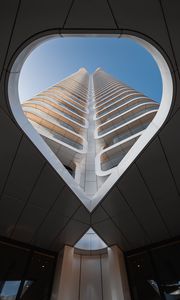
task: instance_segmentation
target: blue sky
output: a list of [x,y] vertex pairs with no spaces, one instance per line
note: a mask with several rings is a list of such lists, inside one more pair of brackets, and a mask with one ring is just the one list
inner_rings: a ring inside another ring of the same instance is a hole
[[159,102],[161,98],[162,86],[161,76],[157,65],[152,57],[147,50],[132,40],[127,38],[78,38],[72,37],[70,38],[53,38],[37,47],[29,56],[25,62],[22,68],[19,81],[19,94],[21,102],[30,98],[37,94],[37,93],[46,89],[76,71],[81,67],[85,67],[91,74],[98,67],[100,67],[118,79],[155,100]]

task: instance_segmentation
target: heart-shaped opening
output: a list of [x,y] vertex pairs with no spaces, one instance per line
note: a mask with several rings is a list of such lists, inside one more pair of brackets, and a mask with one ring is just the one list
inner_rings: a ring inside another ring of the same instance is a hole
[[[159,76],[162,80],[162,96],[160,104],[149,97],[138,91],[125,80],[116,77],[118,66],[118,57],[113,56],[113,51],[108,53],[108,60],[113,61],[115,74],[103,70],[104,64],[91,73],[86,69],[83,61],[81,68],[67,77],[61,73],[60,80],[55,84],[49,84],[49,88],[44,88],[34,96],[20,104],[18,87],[19,79],[22,75],[21,70],[26,57],[37,45],[41,40],[32,43],[22,51],[15,61],[10,71],[8,92],[11,109],[17,121],[21,127],[54,168],[87,208],[92,211],[95,207],[148,143],[162,125],[170,109],[173,91],[171,73],[165,60],[158,50],[146,41],[136,37],[128,36],[122,36],[134,40],[150,52],[151,59],[155,60],[159,69]],[[101,44],[100,51],[103,55],[105,50]],[[113,37],[116,41],[120,41],[119,36]],[[29,72],[32,62],[27,61],[29,65]],[[145,71],[148,78],[148,65]],[[85,36],[82,40],[85,46]],[[92,56],[88,61],[96,58]],[[142,59],[142,65],[146,62]],[[61,53],[60,58],[64,60]],[[109,37],[107,40],[112,41]]]

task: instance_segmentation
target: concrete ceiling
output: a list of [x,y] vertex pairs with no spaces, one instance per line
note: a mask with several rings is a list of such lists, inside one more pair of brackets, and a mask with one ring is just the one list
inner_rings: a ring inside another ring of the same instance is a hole
[[[49,1],[39,0],[24,1],[16,0],[1,0],[0,7],[0,34],[1,38],[0,57],[0,162],[0,235],[6,237],[50,250],[57,251],[65,244],[73,245],[91,225],[93,228],[108,245],[117,244],[125,251],[175,237],[180,236],[180,157],[180,48],[179,34],[180,22],[179,14],[180,8],[180,2],[176,0],[171,1],[165,0],[124,0],[53,0]],[[35,38],[49,33],[59,32],[89,32],[93,33],[113,32],[134,33],[138,36],[145,35],[148,40],[154,42],[163,53],[169,63],[175,84],[173,104],[169,115],[163,126],[135,161],[119,180],[91,215],[56,173],[18,126],[9,108],[7,93],[7,76],[10,69],[12,57],[22,49],[22,45]]]

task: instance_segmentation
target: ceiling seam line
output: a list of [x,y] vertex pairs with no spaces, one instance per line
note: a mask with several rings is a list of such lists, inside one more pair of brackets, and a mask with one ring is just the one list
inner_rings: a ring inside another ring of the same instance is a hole
[[160,248],[164,248],[164,246],[168,244],[170,245],[177,244],[177,241],[179,244],[180,236],[178,236],[170,239],[162,240],[158,242],[156,242],[150,245],[148,245],[138,248],[126,251],[125,254],[126,255],[130,256],[134,256],[141,252],[143,252],[147,250],[148,249]]
[[[6,117],[10,120],[11,120],[12,123],[19,129],[22,129],[19,127],[20,128],[17,127],[17,123],[11,115],[9,111],[10,110],[6,111],[4,107],[0,104],[0,112],[5,114]],[[5,99],[6,101],[6,96]]]
[[7,245],[11,244],[14,248],[25,249],[30,249],[36,252],[40,252],[45,254],[47,256],[51,256],[51,257],[56,255],[57,253],[54,251],[50,251],[46,249],[32,245],[28,244],[28,243],[17,240],[14,240],[9,238],[5,236],[0,235],[0,244],[9,244]]
[[176,56],[172,41],[171,36],[169,29],[168,23],[166,17],[165,11],[162,3],[162,0],[159,0],[159,2],[161,9],[165,25],[169,40],[171,48],[175,62],[176,68],[178,73],[179,79],[180,77],[180,72],[176,58]]
[[[6,53],[4,59],[3,65],[2,66],[2,70],[0,74],[0,82],[2,79],[3,74],[4,70],[6,73],[6,71],[5,67],[8,54],[11,42],[15,27],[21,4],[21,0],[19,0],[16,12],[14,19],[13,26],[12,24],[12,29],[10,35],[9,41],[7,46]],[[11,118],[10,114],[7,113],[7,112],[1,104],[0,103],[0,107],[4,114],[12,121],[14,125],[16,125],[15,120],[14,122],[13,118]],[[6,97],[5,98],[6,100]]]
[[[52,247],[56,240],[57,240],[58,236],[62,235],[61,234],[67,226],[70,221],[73,220],[73,216],[74,216],[81,206],[81,203],[75,210],[73,213],[68,219],[62,228],[57,234],[50,244],[49,247],[50,249]],[[82,223],[80,221],[77,222]]]
[[92,227],[93,225],[96,226],[94,225],[99,224],[107,220],[108,220],[109,216],[106,216],[108,217],[100,221],[97,221],[93,223],[91,223]]
[[107,211],[102,205],[100,205],[105,212],[106,213],[113,224],[121,234],[126,242],[130,245],[128,246],[131,246],[131,243],[127,238],[119,227],[108,212]]
[[11,165],[9,169],[8,173],[6,177],[6,179],[3,186],[0,197],[0,201],[4,193],[8,180],[14,164],[15,160],[21,144],[22,140],[24,136],[24,134],[21,134],[21,136],[16,149],[15,152],[13,159],[11,163]]
[[118,31],[119,29],[119,27],[114,14],[112,7],[109,0],[106,0],[110,11],[112,17],[114,22],[117,29]]
[[63,30],[65,26],[69,17],[71,11],[74,4],[76,0],[72,0],[68,10],[67,13],[66,17],[65,18],[64,22],[62,26],[62,28]]
[[74,220],[81,223],[85,225],[87,225],[91,227],[90,224],[90,223],[85,222],[75,218],[72,219]]
[[176,114],[177,113],[179,112],[180,108],[179,106],[176,110],[176,112],[175,110],[173,114],[172,114],[167,122],[164,127],[166,127],[167,124],[168,126],[169,121],[171,121]]
[[40,230],[42,226],[49,214],[52,210],[58,199],[61,194],[66,186],[65,187],[65,183],[63,186],[58,193],[58,194],[55,199],[53,203],[46,213],[45,216],[42,221],[37,228],[33,238],[31,239],[30,243],[35,242],[36,244],[36,235],[37,235],[39,230]]
[[[83,230],[83,233],[78,237],[74,243],[74,245],[78,242],[87,231],[87,227],[84,232]],[[71,247],[75,247],[73,246],[72,245],[68,243],[64,243],[64,240],[63,242],[64,246],[67,245]],[[53,245],[50,244],[49,248],[53,246]],[[66,226],[65,226],[62,231],[64,230]],[[48,250],[51,251],[53,250]],[[79,223],[81,223],[80,221]],[[56,251],[55,249],[54,251]]]
[[5,56],[4,61],[2,66],[2,70],[0,76],[0,81],[2,78],[2,76],[6,62],[8,54],[10,47],[10,43],[11,45],[12,38],[16,24],[18,16],[20,9],[21,4],[21,0],[19,0],[18,3],[17,9],[16,12],[13,23],[12,28],[10,35],[9,40],[7,47]]
[[[177,113],[179,112],[180,108],[179,106],[174,112],[169,115],[170,116],[166,118],[166,119],[162,125],[159,129],[156,135],[152,137],[151,141],[153,141],[153,138],[155,138],[161,134],[164,129],[168,126],[169,122],[171,122],[174,117],[176,114]],[[175,98],[177,97],[177,93],[176,93],[174,98]]]
[[140,226],[145,235],[147,235],[148,238],[151,243],[152,241],[152,240],[148,233],[142,224],[132,208],[128,202],[124,194],[120,189],[118,185],[116,185],[117,188],[122,197],[130,210],[138,223]]
[[169,236],[172,237],[172,236],[166,223],[164,219],[164,218],[160,212],[160,210],[156,204],[156,203],[152,194],[148,185],[145,180],[145,178],[144,178],[140,169],[136,162],[135,163],[135,164],[139,173],[140,177],[141,177],[148,192],[152,201],[153,201],[155,208],[156,208],[161,220],[165,227]]
[[[46,215],[43,220],[38,227],[38,229],[36,231],[37,233],[35,233],[35,236],[39,233],[37,231],[41,230],[41,228],[43,224],[48,216],[48,215],[53,208],[52,206],[52,209],[49,210],[46,214]],[[83,224],[86,225],[90,226],[90,224],[79,220],[74,218],[73,220],[74,220]],[[31,238],[33,239],[29,242],[31,243],[34,242],[32,243],[36,243],[36,236],[35,238]],[[62,214],[62,215],[59,216],[67,217],[69,216],[67,216]],[[55,202],[53,205],[54,207]],[[62,190],[63,192],[63,189]]]
[[180,197],[180,192],[178,186],[176,182],[175,177],[174,175],[171,167],[167,157],[166,152],[162,143],[160,136],[158,136],[159,142],[161,146],[164,156],[170,172],[173,180],[176,187],[177,192]]
[[10,236],[11,239],[16,229],[16,227],[21,217],[24,212],[24,211],[28,204],[31,196],[37,183],[38,182],[43,171],[46,165],[46,161],[41,168],[33,185],[28,197],[27,198],[23,207],[15,223],[14,228],[11,233]]

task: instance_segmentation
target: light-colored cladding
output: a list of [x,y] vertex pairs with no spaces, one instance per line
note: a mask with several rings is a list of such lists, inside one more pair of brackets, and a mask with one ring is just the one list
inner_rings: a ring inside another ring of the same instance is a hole
[[77,182],[88,196],[93,196],[111,173],[113,168],[117,166],[129,150],[147,127],[154,117],[159,107],[157,103],[118,80],[117,80],[99,68],[90,76],[85,68],[81,68],[75,73],[31,99],[23,103],[22,107],[28,119],[37,130],[67,169],[71,172]]
[[74,177],[76,168],[87,151],[87,141],[86,137],[87,125],[87,114],[88,116],[87,104],[89,77],[87,72],[83,67],[79,71],[66,78],[59,83],[40,93],[33,98],[23,103],[22,107],[25,114],[29,120],[36,129],[55,153],[63,164],[71,173]]
[[142,134],[154,117],[159,107],[159,104],[133,89],[120,81],[117,80],[99,68],[95,72],[93,75],[94,89],[94,96],[95,102],[94,106],[95,110],[95,118],[96,124],[95,137],[97,141],[101,146],[96,158],[96,163],[97,173],[99,176],[108,175],[111,173],[113,168],[117,166],[136,141]]

